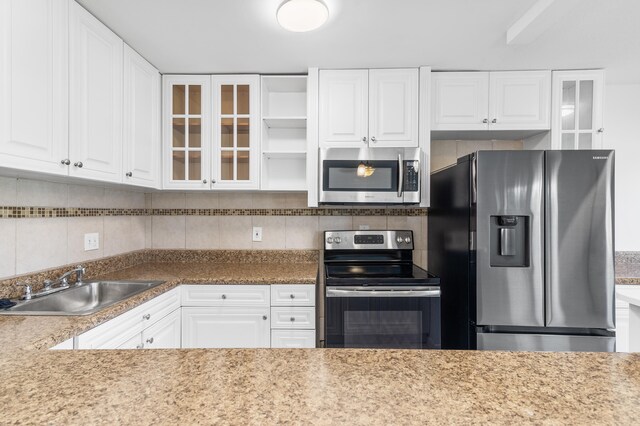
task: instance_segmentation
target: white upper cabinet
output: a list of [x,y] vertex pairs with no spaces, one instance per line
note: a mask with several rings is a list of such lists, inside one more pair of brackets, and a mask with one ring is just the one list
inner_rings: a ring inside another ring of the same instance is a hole
[[321,70],[319,80],[319,128],[320,134],[319,143],[321,147],[418,147],[418,87],[419,76],[418,69],[377,69],[375,70]]
[[418,146],[418,84],[419,76],[418,69],[371,69],[369,73],[369,129],[370,147],[407,147]]
[[69,2],[45,0],[3,0],[0,5],[0,166],[66,175],[69,167],[65,164],[68,154],[68,14]]
[[550,128],[550,115],[551,75],[550,71],[510,71],[506,72],[452,72],[432,73],[432,115],[431,130],[544,130]]
[[432,111],[431,130],[488,130],[489,84],[489,72],[437,72],[431,74],[432,84]]
[[319,75],[319,131],[320,135],[319,142],[321,147],[361,147],[366,146],[369,137],[368,126],[368,98],[369,94],[368,81],[368,70],[320,70]]
[[491,130],[511,130],[550,129],[551,89],[551,71],[515,71],[513,72],[490,72],[489,113]]
[[160,76],[159,71],[126,44],[124,50],[124,141],[123,146],[124,182],[147,187],[157,187],[159,183],[161,142],[160,135]]
[[210,167],[211,137],[211,125],[210,76],[198,76],[164,75],[163,83],[163,187],[167,189],[209,189],[211,185]]
[[601,149],[603,145],[603,108],[604,70],[587,70],[585,71],[553,71],[553,106],[552,149]]
[[212,189],[259,189],[260,123],[260,75],[217,75],[212,77],[213,103],[213,175]]
[[71,162],[69,175],[105,181],[122,182],[123,86],[123,41],[76,2],[70,2],[70,120],[69,155]]

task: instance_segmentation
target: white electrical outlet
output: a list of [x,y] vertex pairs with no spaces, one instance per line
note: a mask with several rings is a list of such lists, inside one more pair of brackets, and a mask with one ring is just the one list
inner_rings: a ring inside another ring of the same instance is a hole
[[256,242],[261,242],[262,240],[262,227],[253,227],[252,238],[253,241]]
[[88,234],[84,234],[84,247],[85,251],[88,251],[95,250],[99,249],[99,233],[86,233]]
[[370,226],[368,225],[359,225],[359,230],[369,230],[370,228]]

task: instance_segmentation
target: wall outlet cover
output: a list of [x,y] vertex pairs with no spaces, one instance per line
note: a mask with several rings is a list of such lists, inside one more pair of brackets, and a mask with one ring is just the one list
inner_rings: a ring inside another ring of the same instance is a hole
[[262,240],[262,227],[253,227],[252,237],[252,241],[257,242],[261,242]]
[[95,250],[99,249],[99,233],[86,233],[88,234],[84,234],[84,247],[85,251],[88,251]]

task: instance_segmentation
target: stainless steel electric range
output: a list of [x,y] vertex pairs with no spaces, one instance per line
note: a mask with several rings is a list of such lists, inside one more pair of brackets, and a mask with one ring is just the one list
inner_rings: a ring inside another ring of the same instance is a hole
[[400,348],[437,349],[441,347],[440,314],[440,279],[414,264],[412,259],[414,246],[412,231],[368,231],[325,231],[324,237],[325,329],[325,346],[331,348]]

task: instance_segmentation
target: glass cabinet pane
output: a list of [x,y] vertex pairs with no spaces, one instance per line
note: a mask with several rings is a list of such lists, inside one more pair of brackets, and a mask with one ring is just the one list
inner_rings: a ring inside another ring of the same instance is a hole
[[250,167],[249,163],[250,153],[249,151],[237,151],[237,180],[241,181],[242,180],[250,180]]
[[201,180],[201,151],[191,151],[189,154],[189,180]]
[[234,145],[234,118],[221,118],[221,147],[228,148],[232,148]]
[[189,118],[189,148],[201,148],[201,118]]
[[197,85],[189,85],[189,115],[201,115],[201,86]]
[[576,97],[576,81],[564,81],[562,84],[562,104],[561,108],[562,122],[562,130],[575,130],[575,119]]
[[243,148],[248,148],[250,144],[250,123],[249,118],[237,118],[237,146]]
[[172,110],[173,114],[181,114],[179,115],[185,114],[185,85],[174,85],[173,88],[172,95],[173,101],[173,105]]
[[594,101],[593,96],[594,82],[590,80],[583,81],[580,81],[579,91],[580,95],[579,108],[579,129],[584,130],[589,130],[593,128],[593,103]]
[[221,151],[221,180],[234,180],[234,151]]
[[172,147],[185,147],[185,118],[173,118],[172,131],[173,136],[173,140]]
[[568,150],[575,149],[575,134],[573,133],[562,133],[561,149]]
[[234,85],[221,85],[221,114],[228,115],[234,114]]
[[250,114],[250,104],[249,85],[237,85],[237,114]]
[[174,151],[172,161],[172,168],[173,172],[172,175],[173,180],[185,180],[185,151]]
[[590,133],[581,133],[580,135],[579,133],[578,144],[578,149],[592,149],[592,141],[593,135]]

